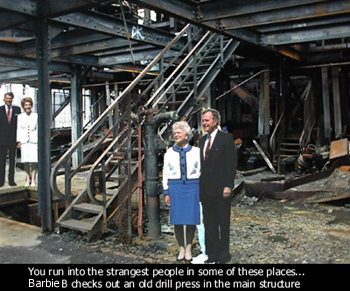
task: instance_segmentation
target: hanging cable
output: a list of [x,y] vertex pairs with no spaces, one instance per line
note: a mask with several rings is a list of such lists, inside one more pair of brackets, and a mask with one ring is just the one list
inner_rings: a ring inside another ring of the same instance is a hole
[[123,1],[119,0],[121,11],[123,19],[125,29],[130,51],[132,59],[132,62],[135,66],[135,61],[132,48],[129,32],[128,30],[126,21],[123,8],[122,2]]

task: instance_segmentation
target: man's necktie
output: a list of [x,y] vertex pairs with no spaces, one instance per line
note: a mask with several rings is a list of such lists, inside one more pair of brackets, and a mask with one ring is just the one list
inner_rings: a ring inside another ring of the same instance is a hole
[[206,146],[204,159],[207,160],[207,158],[208,158],[211,145],[211,135],[209,135],[207,146]]
[[9,124],[11,120],[11,109],[12,108],[8,107],[7,117]]

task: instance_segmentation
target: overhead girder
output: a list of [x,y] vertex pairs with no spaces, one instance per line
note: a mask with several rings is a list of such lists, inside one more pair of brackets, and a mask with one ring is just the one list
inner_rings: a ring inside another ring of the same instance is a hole
[[[17,1],[0,0],[0,9],[14,12],[26,15],[35,16],[51,17],[59,15],[62,15],[76,11],[90,8],[100,4],[116,2],[109,0],[56,0],[15,0]],[[46,3],[45,11],[42,11],[41,6],[44,3]]]
[[[33,68],[37,68],[37,64],[35,59],[26,58],[20,57],[8,56],[0,55],[0,66],[14,67],[17,68],[27,68],[31,69]],[[49,62],[48,66],[50,71],[54,71],[61,72],[71,73],[71,66],[67,64],[56,62]]]
[[262,37],[262,42],[267,45],[280,45],[301,43],[308,42],[324,40],[344,38],[348,38],[350,30],[350,23],[348,24],[340,25],[332,27],[328,27],[310,28],[306,30],[301,29],[297,31],[285,31],[277,33],[271,34],[267,34]]
[[[263,1],[259,0],[227,0],[205,1],[169,0],[133,0],[133,2],[151,9],[155,9],[190,22],[254,45],[264,47],[269,50],[275,50],[275,46],[318,41],[329,39],[350,37],[350,31],[348,26],[350,18],[350,2],[346,0],[320,1],[322,0],[286,0],[282,1],[270,0]],[[301,55],[297,55],[299,51],[295,51],[293,58],[298,59],[302,59]],[[283,54],[284,50],[278,49],[277,51]]]
[[[273,10],[265,10],[263,6],[259,11],[254,11],[237,14],[236,5],[228,5],[225,9],[225,14],[218,18],[211,19],[211,12],[205,13],[201,10],[201,16],[204,15],[203,19],[199,20],[200,22],[210,26],[215,26],[220,25],[220,29],[225,30],[229,30],[241,28],[253,27],[258,30],[260,26],[275,24],[279,26],[284,23],[293,21],[303,21],[307,26],[307,21],[314,18],[325,17],[323,16],[350,13],[350,1],[338,1],[326,2],[303,5],[302,8],[298,5],[298,1],[279,1],[280,3],[279,7],[289,2],[295,3],[295,5],[282,8],[283,7]],[[328,19],[327,24],[329,25],[333,25],[332,19]],[[232,10],[232,14],[228,13]],[[264,1],[262,5],[266,4]]]
[[[30,32],[33,21],[39,17],[46,17],[49,26],[50,50],[50,72],[71,72],[70,64],[76,64],[111,68],[135,61],[151,59],[163,47],[173,39],[174,35],[163,30],[141,25],[127,19],[126,26],[122,19],[98,12],[103,10],[101,5],[119,4],[119,1],[95,0],[18,0],[14,1],[0,0],[0,29],[3,33],[0,43],[0,64],[22,70],[32,69],[30,60],[36,58],[35,37],[33,32],[32,37],[25,41],[19,38],[14,42],[6,37],[8,31]],[[350,2],[346,0],[286,0],[282,1],[272,0],[215,0],[198,1],[184,0],[131,0],[127,2],[137,5],[141,8],[149,8],[165,14],[223,34],[241,41],[241,45],[237,53],[257,60],[278,62],[281,55],[300,61],[304,60],[304,56],[315,53],[307,49],[308,45],[290,46],[291,45],[330,39],[347,39],[350,35]],[[127,35],[130,35],[130,42],[133,52],[133,59],[131,55]],[[185,42],[184,40],[176,49],[181,49]],[[334,52],[340,49],[333,47]],[[333,56],[330,51],[329,58]]]
[[[174,35],[166,32],[141,25],[128,21],[122,22],[124,20],[96,13],[88,12],[81,13],[81,12],[75,13],[52,18],[52,20],[72,26],[93,30],[93,31],[126,38],[128,33],[131,40],[134,40],[164,47],[174,38]],[[180,41],[179,44],[175,45],[175,49],[180,49],[185,45],[185,41]],[[127,32],[125,28],[125,24],[127,28]]]
[[[125,52],[129,52],[129,41],[133,50],[137,51],[147,49],[147,44],[152,46],[153,49],[158,47],[164,47],[173,39],[174,35],[160,30],[144,26],[128,21],[125,23],[120,19],[93,12],[77,12],[75,13],[52,18],[49,19],[50,51],[50,58],[52,60],[64,63],[71,63],[95,66],[108,66],[108,59],[113,60],[112,65],[125,61]],[[17,43],[10,43],[4,42],[4,46],[0,47],[0,54],[32,58],[36,58],[35,39]],[[19,15],[19,19],[16,23],[20,21],[31,21],[35,19],[33,10],[38,9],[34,4],[33,8],[29,13],[28,8],[23,9],[17,8],[12,5],[7,6],[0,0],[0,6],[14,12],[6,12],[8,17],[15,15]],[[147,59],[149,54],[147,53],[143,55],[138,51],[138,60]],[[181,49],[185,44],[185,40],[179,42],[177,49]],[[103,55],[109,52],[116,55],[114,57]],[[77,1],[83,4],[92,1]],[[50,2],[51,6],[58,1]],[[127,33],[130,37],[130,41],[127,40]],[[123,54],[118,59],[117,54]],[[78,7],[75,3],[72,7]],[[144,42],[144,46],[139,44]],[[105,1],[96,1],[99,2],[107,2]],[[68,7],[65,11],[69,11]],[[54,14],[50,12],[46,14]],[[27,13],[26,17],[22,17]]]
[[[201,12],[201,7],[202,3],[196,3],[191,1],[179,0],[181,1],[175,0],[131,0],[141,6],[142,6],[159,11],[161,11],[166,14],[183,20],[190,23],[205,27],[211,30],[217,31],[240,40],[254,44],[260,44],[260,34],[250,30],[242,29],[235,30],[230,32],[230,34],[226,33],[220,29],[220,27],[204,25],[206,24],[202,22],[203,18]],[[216,7],[213,9],[217,10],[219,6],[215,5]],[[225,1],[230,3],[230,1]]]

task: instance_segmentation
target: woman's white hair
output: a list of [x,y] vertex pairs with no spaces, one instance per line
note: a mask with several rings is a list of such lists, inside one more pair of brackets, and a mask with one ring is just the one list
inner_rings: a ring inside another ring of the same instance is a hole
[[173,132],[177,129],[179,129],[185,132],[188,137],[188,140],[191,140],[193,136],[192,130],[188,123],[185,121],[177,121],[179,122],[175,122],[172,127]]

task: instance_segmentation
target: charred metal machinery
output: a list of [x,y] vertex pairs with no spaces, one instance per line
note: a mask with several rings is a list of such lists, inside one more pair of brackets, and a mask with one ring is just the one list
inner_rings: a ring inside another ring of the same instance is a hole
[[161,234],[161,229],[159,213],[159,195],[162,191],[161,183],[159,179],[158,152],[160,149],[165,147],[165,143],[160,138],[157,132],[160,127],[160,125],[171,120],[177,120],[178,116],[175,111],[160,113],[154,116],[152,110],[142,112],[146,117],[143,130],[144,130],[143,141],[145,156],[145,187],[147,199],[148,227],[148,235],[152,238],[158,238]]

